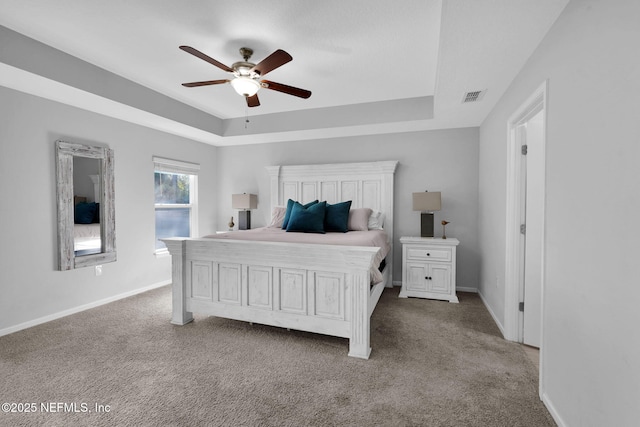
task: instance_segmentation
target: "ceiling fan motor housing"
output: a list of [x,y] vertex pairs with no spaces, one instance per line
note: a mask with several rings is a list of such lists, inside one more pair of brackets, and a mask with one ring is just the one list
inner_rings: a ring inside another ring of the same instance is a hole
[[250,48],[245,47],[241,47],[239,50],[239,51],[241,55],[244,59],[244,61],[248,61],[253,54],[253,50]]
[[241,61],[233,64],[232,67],[236,76],[249,76],[253,78],[259,77],[258,73],[251,69],[256,65],[250,62]]

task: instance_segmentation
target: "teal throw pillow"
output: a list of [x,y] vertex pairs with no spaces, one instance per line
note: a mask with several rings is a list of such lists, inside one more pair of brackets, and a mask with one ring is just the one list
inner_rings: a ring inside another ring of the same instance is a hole
[[[282,229],[287,229],[287,228],[291,213],[294,203],[299,203],[292,200],[293,199],[288,199],[285,215],[283,220]],[[308,207],[314,204],[318,203],[318,199],[308,203],[302,206],[307,207]]]
[[293,204],[290,217],[285,231],[290,232],[325,233],[324,226],[324,222],[326,206],[326,202],[323,201],[312,204],[309,206],[304,206],[297,202]]
[[349,212],[352,201],[347,201],[331,205],[329,204],[326,205],[324,228],[326,232],[348,232],[348,224]]

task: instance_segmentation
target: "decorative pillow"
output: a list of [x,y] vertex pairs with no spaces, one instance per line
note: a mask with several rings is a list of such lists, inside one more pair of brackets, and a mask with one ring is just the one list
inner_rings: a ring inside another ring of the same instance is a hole
[[370,216],[368,222],[368,229],[371,230],[377,229],[382,230],[384,224],[385,214],[379,211],[373,211]]
[[294,202],[289,220],[287,225],[286,232],[293,232],[325,233],[324,226],[324,222],[326,206],[326,201],[313,203],[309,206],[304,206],[297,202]]
[[350,207],[353,201],[347,201],[331,205],[326,204],[324,223],[324,228],[326,232],[348,232],[348,223]]
[[286,211],[286,207],[274,207],[273,209],[271,222],[268,227],[281,228],[282,228],[284,218]]
[[[288,199],[286,210],[282,225],[282,229],[286,229],[288,224],[292,209],[294,203],[299,203],[297,202],[296,202],[291,199]],[[319,202],[316,200],[303,205],[304,207],[308,207]]]
[[75,207],[74,218],[74,222],[78,224],[91,224],[94,219],[96,208],[96,204],[92,202],[93,203],[78,203]]
[[99,203],[95,203],[96,208],[95,210],[95,214],[92,222],[95,223],[100,223],[100,205]]
[[355,209],[351,209],[349,213],[348,224],[348,231],[368,231],[368,220],[372,212],[371,208],[357,208]]

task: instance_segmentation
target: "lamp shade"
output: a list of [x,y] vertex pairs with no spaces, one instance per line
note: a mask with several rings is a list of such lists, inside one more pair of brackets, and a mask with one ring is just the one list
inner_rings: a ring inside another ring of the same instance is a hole
[[437,211],[441,210],[441,192],[417,192],[413,194],[413,211]]
[[261,87],[259,82],[249,77],[239,76],[234,79],[230,82],[235,91],[239,94],[246,97],[250,97],[256,94]]
[[244,210],[255,209],[257,208],[257,196],[253,194],[247,194],[245,193],[241,194],[232,194],[232,209],[240,209]]

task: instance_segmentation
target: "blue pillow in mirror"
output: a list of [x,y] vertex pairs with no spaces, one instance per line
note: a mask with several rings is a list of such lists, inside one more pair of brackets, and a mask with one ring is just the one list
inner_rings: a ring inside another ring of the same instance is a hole
[[78,224],[91,224],[94,219],[96,211],[96,203],[93,202],[89,203],[79,203],[75,206],[74,217],[74,222]]
[[96,208],[95,210],[95,214],[93,218],[93,223],[100,223],[100,205],[99,203],[95,203]]

